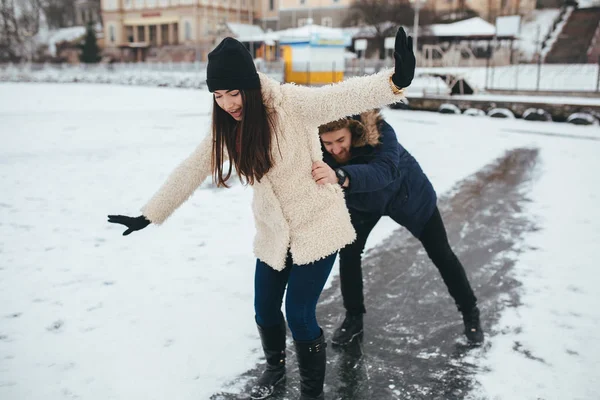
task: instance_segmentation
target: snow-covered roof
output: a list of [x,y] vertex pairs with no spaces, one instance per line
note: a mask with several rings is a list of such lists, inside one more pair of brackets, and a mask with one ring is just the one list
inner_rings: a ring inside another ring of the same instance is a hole
[[[374,26],[361,26],[357,27],[348,27],[342,28],[344,32],[351,35],[352,37],[367,38],[375,37],[377,31]],[[387,22],[380,25],[380,29],[385,31],[387,29],[391,28],[395,31],[397,24],[391,22]],[[406,31],[410,31],[411,27],[405,27]]]
[[76,26],[74,27],[63,28],[51,31],[46,30],[42,30],[36,35],[36,39],[37,43],[42,44],[47,44],[50,54],[54,56],[56,55],[56,44],[63,42],[70,42],[81,38],[85,35],[86,31],[86,26]]
[[479,17],[472,18],[457,22],[446,24],[434,24],[429,27],[431,35],[438,37],[451,36],[494,36],[496,32],[495,26]]
[[292,28],[284,30],[278,32],[280,40],[292,41],[295,40],[304,40],[311,37],[313,35],[317,33],[320,37],[332,39],[343,38],[347,36],[343,30],[339,28],[333,28],[314,24],[310,24],[297,28]]
[[334,39],[346,38],[348,35],[343,29],[327,27],[314,24],[310,24],[297,28],[293,28],[277,31],[263,33],[259,34],[239,36],[238,40],[245,42],[257,42],[261,41],[272,42],[283,40],[287,42],[299,40],[306,40],[311,38],[314,34],[318,34],[321,38]]
[[235,37],[240,38],[252,36],[260,35],[264,33],[263,29],[260,26],[248,24],[236,23],[228,22],[226,25]]
[[[456,36],[494,36],[496,32],[495,26],[478,17],[472,18],[457,22],[442,24],[433,24],[428,26],[420,35],[441,37]],[[376,33],[376,29],[372,26],[365,26],[361,27],[356,27],[342,28],[346,33],[356,38],[367,38],[374,37]],[[410,25],[404,29],[411,35],[413,30]]]

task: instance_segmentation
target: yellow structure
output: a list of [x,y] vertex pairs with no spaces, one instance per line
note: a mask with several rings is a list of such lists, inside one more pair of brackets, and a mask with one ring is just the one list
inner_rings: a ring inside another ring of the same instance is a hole
[[300,28],[286,30],[281,33],[279,40],[282,55],[285,65],[285,81],[308,85],[319,85],[337,82],[344,79],[345,59],[344,61],[345,47],[351,43],[351,38],[338,30],[311,25]]

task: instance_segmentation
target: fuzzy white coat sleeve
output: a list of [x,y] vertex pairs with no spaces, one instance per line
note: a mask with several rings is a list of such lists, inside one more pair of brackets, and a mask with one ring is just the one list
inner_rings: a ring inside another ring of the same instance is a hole
[[393,69],[386,69],[378,73],[366,76],[350,78],[342,82],[316,88],[287,84],[282,87],[282,100],[284,107],[291,107],[295,113],[300,113],[307,124],[318,126],[338,119],[397,102],[404,99],[404,94],[394,94],[390,85],[389,78],[393,73]]
[[153,223],[160,224],[164,222],[178,207],[184,203],[203,182],[212,171],[212,147],[213,145],[212,134],[208,134],[190,156],[181,163],[170,175],[166,181],[150,200],[142,209],[143,215]]

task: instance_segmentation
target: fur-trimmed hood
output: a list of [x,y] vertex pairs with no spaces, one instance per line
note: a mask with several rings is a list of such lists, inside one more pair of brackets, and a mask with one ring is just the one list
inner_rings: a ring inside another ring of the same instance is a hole
[[381,133],[379,128],[383,118],[378,108],[361,114],[331,122],[320,126],[319,129],[319,134],[325,133],[345,128],[349,129],[352,135],[352,147],[377,146],[380,142]]

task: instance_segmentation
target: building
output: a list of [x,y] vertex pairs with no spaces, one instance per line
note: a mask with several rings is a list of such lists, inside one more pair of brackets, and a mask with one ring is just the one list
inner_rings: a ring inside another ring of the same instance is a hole
[[102,17],[104,26],[104,54],[118,60],[133,61],[155,60],[170,61],[201,61],[206,60],[207,55],[221,37],[236,34],[228,28],[228,23],[248,25],[258,24],[266,29],[277,26],[277,14],[278,0],[101,0]]
[[343,22],[349,14],[349,8],[353,0],[279,0],[279,29],[285,29],[297,27],[301,27],[311,20],[315,24],[330,27],[341,27]]
[[[315,24],[332,27],[341,27],[350,13],[350,7],[355,0],[279,0],[279,29],[285,29],[304,26],[310,19]],[[422,2],[423,7],[430,10],[439,17],[446,15],[459,15],[461,11],[468,9],[472,10],[485,20],[494,23],[497,16],[514,15],[522,15],[528,13],[536,8],[536,0],[426,0]]]
[[84,26],[90,23],[96,23],[101,22],[100,0],[75,0],[75,25],[80,26]]
[[[341,27],[350,13],[350,8],[354,0],[100,0],[104,33],[104,55],[120,60],[133,61],[155,60],[160,61],[204,61],[210,51],[221,38],[227,35],[236,36],[236,31],[229,28],[234,24],[242,31],[242,25],[250,26],[257,25],[264,31],[289,29],[312,23],[328,27]],[[535,0],[431,0],[423,2],[423,6],[438,15],[450,15],[469,8],[493,24],[496,17],[503,15],[524,14],[535,8]],[[88,19],[92,12],[81,12],[81,20]],[[99,0],[77,0],[82,6]]]
[[497,16],[518,15],[523,15],[528,13],[536,8],[536,0],[431,0],[424,2],[424,7],[433,11],[436,15],[440,16],[458,14],[468,9],[473,11],[479,16],[489,22],[494,23]]

